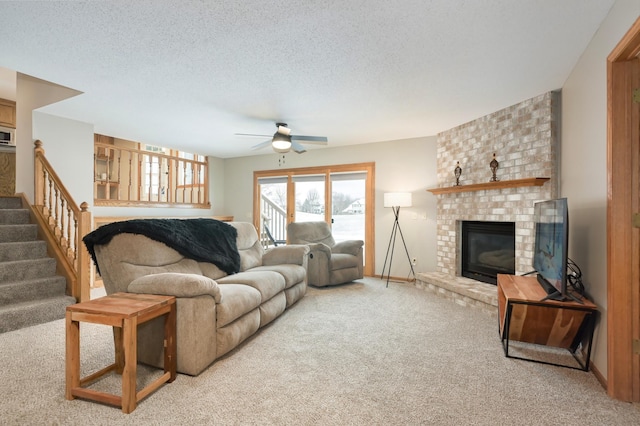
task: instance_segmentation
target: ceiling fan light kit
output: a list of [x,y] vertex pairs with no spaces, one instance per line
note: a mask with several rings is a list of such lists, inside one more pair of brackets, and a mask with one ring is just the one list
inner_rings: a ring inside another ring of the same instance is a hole
[[273,137],[272,143],[271,143],[273,150],[279,153],[284,153],[288,152],[291,148],[292,143],[291,142],[291,137],[283,134],[279,132],[276,132]]

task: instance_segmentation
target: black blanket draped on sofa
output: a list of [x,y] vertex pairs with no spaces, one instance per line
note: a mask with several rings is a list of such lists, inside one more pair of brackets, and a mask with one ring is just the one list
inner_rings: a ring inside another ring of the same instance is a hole
[[234,227],[218,220],[201,218],[193,219],[137,219],[111,223],[100,227],[85,236],[83,240],[99,272],[99,266],[96,260],[94,246],[106,244],[116,235],[122,233],[140,234],[152,239],[163,243],[177,251],[184,256],[197,261],[213,263],[228,274],[237,273],[240,268],[240,258],[236,243],[237,231]]

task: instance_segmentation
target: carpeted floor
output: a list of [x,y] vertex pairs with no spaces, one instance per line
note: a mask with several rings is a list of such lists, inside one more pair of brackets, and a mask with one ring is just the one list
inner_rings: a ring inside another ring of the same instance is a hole
[[[0,335],[0,353],[2,393],[0,400],[0,425],[60,424],[229,425],[239,424],[390,425],[640,425],[640,412],[634,405],[610,399],[591,373],[505,358],[497,332],[497,319],[486,314],[468,309],[407,284],[391,283],[387,289],[381,280],[367,279],[348,285],[320,289],[310,288],[306,296],[287,312],[240,347],[197,377],[182,375],[141,402],[134,412],[126,416],[119,409],[83,400],[66,401],[64,397],[64,320],[60,320]],[[112,335],[109,327],[81,324],[83,375],[96,370],[113,361]],[[120,383],[117,375],[96,383],[95,388],[118,392]],[[140,367],[138,387],[158,376],[157,371]]]

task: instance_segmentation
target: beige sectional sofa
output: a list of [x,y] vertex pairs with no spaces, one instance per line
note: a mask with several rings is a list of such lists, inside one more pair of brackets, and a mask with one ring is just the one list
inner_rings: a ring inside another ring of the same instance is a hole
[[[306,274],[308,247],[303,245],[280,246],[264,251],[255,228],[252,223],[230,222],[237,232],[236,244],[240,257],[240,272],[228,274],[212,263],[193,260],[164,244],[142,235],[124,232],[116,235],[107,243],[93,246],[107,294],[123,292],[175,295],[177,299],[177,372],[196,376],[218,358],[228,353],[303,297],[307,288]],[[159,367],[163,365],[163,328],[161,319],[141,325],[138,332],[138,361]]]

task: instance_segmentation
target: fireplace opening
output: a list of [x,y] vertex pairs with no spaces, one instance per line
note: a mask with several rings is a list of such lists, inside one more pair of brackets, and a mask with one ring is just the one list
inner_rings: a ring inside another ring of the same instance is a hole
[[498,273],[515,274],[515,222],[508,222],[462,221],[461,276],[496,285]]

